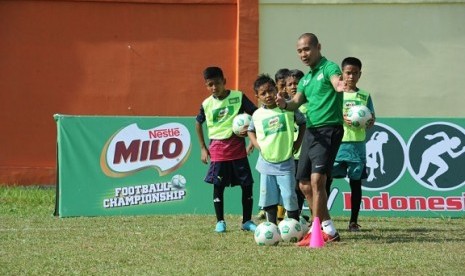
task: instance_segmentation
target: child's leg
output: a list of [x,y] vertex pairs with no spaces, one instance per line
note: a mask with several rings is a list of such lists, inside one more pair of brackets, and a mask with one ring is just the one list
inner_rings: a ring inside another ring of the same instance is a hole
[[285,216],[286,210],[283,206],[284,205],[278,204],[277,208],[278,208],[277,218],[279,221],[283,220]]
[[296,185],[296,192],[298,204],[299,209],[299,213],[301,213],[301,211],[302,211],[305,198],[303,194],[298,185]]
[[244,223],[250,220],[251,220],[253,204],[253,185],[245,185],[247,186],[241,185],[242,191],[242,201],[243,215],[243,219],[242,223]]
[[326,182],[326,191],[328,198],[331,193],[331,187],[333,180],[332,176],[328,176]]
[[277,224],[277,216],[278,210],[277,206],[279,202],[279,197],[280,197],[278,185],[276,180],[276,176],[272,175],[260,174],[260,192],[259,205],[262,206],[266,213],[266,217],[267,221]]
[[213,199],[215,212],[217,220],[217,221],[221,221],[224,220],[224,200],[223,202],[224,196],[224,192],[225,186],[221,185],[213,185]]
[[295,219],[299,222],[299,212],[300,214],[297,198],[296,191],[296,184],[295,179],[293,174],[284,175],[276,176],[283,203],[283,205],[287,210],[288,217]]
[[277,205],[272,205],[270,206],[264,207],[264,209],[266,213],[266,217],[268,222],[271,222],[277,225],[277,214],[278,210]]
[[351,215],[350,222],[356,223],[358,222],[358,218],[361,202],[362,197],[361,180],[356,180],[350,179],[351,197]]

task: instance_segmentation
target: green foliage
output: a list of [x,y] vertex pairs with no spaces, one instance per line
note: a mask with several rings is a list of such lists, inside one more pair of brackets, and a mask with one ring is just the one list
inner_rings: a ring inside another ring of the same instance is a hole
[[456,219],[442,218],[435,219],[411,218],[369,218],[361,217],[362,232],[352,233],[345,230],[347,226],[347,217],[333,218],[341,236],[342,242],[329,244],[319,249],[299,248],[292,244],[282,242],[275,246],[258,246],[254,241],[253,233],[240,231],[240,216],[227,216],[228,232],[221,234],[214,233],[215,216],[187,215],[170,216],[166,215],[111,217],[83,217],[60,219],[53,216],[55,196],[55,189],[8,187],[0,186],[0,275],[173,275],[177,274],[192,275],[278,275],[282,274],[305,275],[317,274],[338,275],[394,275],[463,275],[465,271],[465,258],[463,258],[465,218]]

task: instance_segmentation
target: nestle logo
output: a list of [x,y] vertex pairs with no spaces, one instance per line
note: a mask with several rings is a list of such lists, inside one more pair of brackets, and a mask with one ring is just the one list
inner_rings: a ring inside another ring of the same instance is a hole
[[179,168],[187,159],[189,155],[191,147],[191,139],[189,131],[184,125],[177,123],[170,123],[151,129],[146,130],[138,128],[137,124],[132,124],[123,128],[116,133],[108,140],[103,149],[101,154],[100,163],[102,170],[107,176],[116,177],[123,177],[146,168],[152,168],[157,170],[160,175],[165,175]]
[[155,138],[175,137],[179,137],[180,133],[179,128],[173,128],[171,129],[161,129],[157,130],[149,131],[149,137],[150,139]]

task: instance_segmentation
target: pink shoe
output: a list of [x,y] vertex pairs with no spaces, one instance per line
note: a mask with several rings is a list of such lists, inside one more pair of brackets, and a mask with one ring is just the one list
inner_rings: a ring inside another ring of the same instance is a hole
[[303,238],[303,239],[296,243],[297,246],[309,246],[311,238],[311,233],[307,233]]
[[323,241],[324,239],[325,243],[332,242],[336,242],[340,241],[340,237],[337,231],[334,236],[328,234],[323,231],[322,233],[323,237]]

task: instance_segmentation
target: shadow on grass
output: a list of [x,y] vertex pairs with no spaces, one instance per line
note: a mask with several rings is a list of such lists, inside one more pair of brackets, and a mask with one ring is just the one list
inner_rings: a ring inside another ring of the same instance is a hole
[[456,229],[422,228],[388,228],[384,229],[364,229],[356,233],[345,232],[343,238],[345,240],[361,241],[366,240],[383,243],[427,243],[450,242],[465,242],[465,236],[461,235],[456,235],[457,231]]

